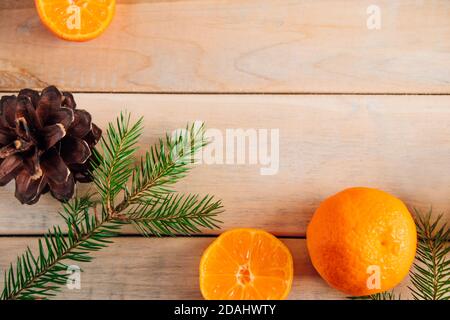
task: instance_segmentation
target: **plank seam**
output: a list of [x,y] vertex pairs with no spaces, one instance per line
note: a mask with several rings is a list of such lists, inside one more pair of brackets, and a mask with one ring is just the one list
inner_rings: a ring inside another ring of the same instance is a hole
[[[127,94],[131,95],[135,94],[158,95],[240,95],[244,96],[249,95],[283,96],[287,95],[304,96],[314,95],[325,96],[450,96],[450,92],[426,93],[417,92],[415,93],[402,92],[396,93],[364,92],[212,92],[204,91],[200,92],[180,91],[154,91],[150,92],[146,91],[81,91],[71,90],[70,92],[78,94]],[[1,93],[16,93],[20,90],[3,90],[2,88]]]
[[[124,233],[126,234],[121,234],[113,238],[217,238],[219,235],[209,234],[200,234],[188,236],[186,235],[178,235],[174,237],[172,236],[167,236],[155,237],[157,236],[146,237],[138,234]],[[43,234],[0,234],[0,239],[3,238],[38,238],[43,237]],[[304,240],[307,238],[304,236],[289,236],[281,235],[276,237],[280,239],[295,239]]]

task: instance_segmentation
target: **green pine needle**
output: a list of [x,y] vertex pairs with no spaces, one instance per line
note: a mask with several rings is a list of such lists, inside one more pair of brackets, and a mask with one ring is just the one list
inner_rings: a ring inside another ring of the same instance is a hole
[[[29,248],[4,272],[4,288],[0,296],[0,300],[19,299],[47,299],[55,296],[68,281],[70,276],[67,272],[69,261],[84,263],[93,260],[92,253],[102,249],[112,243],[123,224],[131,224],[143,235],[170,236],[200,232],[202,228],[211,229],[218,228],[219,221],[216,216],[222,211],[222,203],[209,196],[201,198],[196,195],[177,195],[172,193],[171,186],[186,175],[189,170],[195,155],[207,142],[204,136],[204,127],[187,126],[185,130],[173,136],[168,136],[150,149],[140,161],[136,161],[134,156],[143,128],[143,118],[139,119],[136,123],[130,125],[130,114],[121,113],[115,124],[109,124],[106,134],[100,143],[100,152],[94,152],[97,167],[92,171],[97,192],[83,197],[76,197],[63,205],[60,214],[64,220],[66,232],[56,225],[39,240],[37,255]],[[116,201],[120,193],[124,194],[123,200],[116,206]],[[100,199],[94,201],[95,196]],[[131,186],[129,190],[127,184]]]
[[197,127],[195,125],[189,126],[172,136],[166,135],[166,139],[160,139],[158,143],[152,147],[146,153],[140,160],[140,165],[136,166],[133,171],[131,190],[126,190],[124,199],[117,209],[120,210],[125,206],[157,197],[164,196],[168,193],[172,192],[171,186],[187,175],[191,164],[195,163],[195,154],[208,143],[205,137],[205,128],[203,124]]
[[15,266],[11,264],[4,276],[4,287],[0,300],[13,299],[45,299],[53,296],[59,291],[61,286],[66,284],[69,276],[66,272],[68,268],[66,261],[87,262],[92,260],[91,253],[105,247],[109,243],[104,239],[117,236],[117,231],[120,226],[115,222],[104,220],[99,220],[88,212],[92,204],[88,197],[73,200],[63,206],[62,215],[66,222],[68,233],[64,234],[59,226],[53,226],[38,243],[38,252],[35,256],[29,247],[18,259]]
[[402,296],[398,295],[398,296],[392,291],[387,291],[385,292],[380,293],[369,295],[370,296],[353,297],[349,297],[350,299],[355,300],[400,300]]
[[198,195],[179,195],[169,194],[162,198],[158,198],[152,203],[144,203],[137,205],[128,212],[126,216],[140,233],[146,235],[154,235],[158,236],[167,235],[171,235],[177,233],[186,235],[199,232],[201,227],[211,229],[217,228],[220,221],[216,219],[217,215],[223,210],[220,201],[214,202],[212,197],[206,196],[200,199]]
[[97,164],[97,168],[93,171],[94,182],[97,187],[98,191],[102,198],[104,203],[109,209],[114,207],[114,200],[118,193],[124,189],[124,186],[128,181],[133,172],[134,154],[137,149],[137,143],[143,128],[142,123],[144,118],[140,118],[134,125],[130,126],[130,114],[125,113],[121,113],[114,126],[111,122],[109,125],[105,136],[103,136],[100,142],[100,147],[103,152],[100,156],[99,152],[94,152]]
[[419,300],[450,300],[450,260],[448,256],[450,252],[450,229],[447,224],[441,222],[442,214],[433,220],[431,209],[428,214],[422,215],[416,209],[416,222],[418,234],[418,244],[414,268],[410,274],[412,286],[409,287],[414,299]]

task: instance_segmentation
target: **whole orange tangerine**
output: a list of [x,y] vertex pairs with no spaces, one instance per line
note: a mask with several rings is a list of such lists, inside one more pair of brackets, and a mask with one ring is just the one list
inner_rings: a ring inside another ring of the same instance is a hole
[[247,300],[286,299],[291,289],[293,278],[293,260],[289,249],[277,238],[264,230],[245,228],[240,228],[227,231],[222,234],[207,248],[202,257],[200,265],[200,289],[205,299],[224,300]]
[[344,190],[323,201],[315,213],[307,229],[307,246],[313,265],[320,275],[333,287],[349,295],[360,296],[373,294],[389,290],[401,282],[408,273],[415,257],[417,236],[414,220],[404,203],[397,198],[385,192],[369,188],[358,187]]

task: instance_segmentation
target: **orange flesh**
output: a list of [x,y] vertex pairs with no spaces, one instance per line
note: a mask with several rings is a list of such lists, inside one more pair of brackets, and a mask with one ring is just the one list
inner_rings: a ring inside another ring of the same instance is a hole
[[202,293],[205,299],[217,299],[221,300],[234,299],[240,300],[257,299],[285,299],[291,288],[293,276],[293,260],[288,248],[279,240],[272,235],[262,230],[252,229],[234,229],[224,233],[209,246],[203,255],[200,267],[200,285]]
[[35,4],[41,19],[44,24],[49,29],[58,36],[66,40],[77,41],[84,41],[92,39],[101,34],[109,25],[114,15],[115,7],[115,0],[35,0]]

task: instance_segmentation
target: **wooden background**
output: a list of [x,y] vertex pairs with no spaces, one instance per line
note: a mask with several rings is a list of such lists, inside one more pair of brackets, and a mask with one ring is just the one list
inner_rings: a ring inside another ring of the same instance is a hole
[[[260,176],[259,165],[201,165],[177,188],[181,191],[211,193],[224,200],[226,211],[221,217],[224,229],[240,226],[263,228],[281,237],[291,250],[295,261],[295,280],[290,299],[328,299],[345,298],[342,294],[328,287],[312,268],[306,251],[305,230],[313,211],[324,198],[346,187],[361,185],[380,188],[399,196],[410,206],[425,210],[431,207],[450,221],[450,1],[443,1],[274,0],[119,0],[115,20],[103,36],[87,43],[70,43],[55,38],[40,23],[31,0],[2,0],[0,4],[0,92],[16,92],[23,87],[42,88],[50,84],[75,92],[78,104],[92,113],[94,121],[103,127],[123,109],[130,110],[136,116],[144,115],[146,128],[142,143],[143,149],[163,134],[195,120],[204,120],[211,129],[280,129],[280,167],[277,175]],[[207,232],[207,237],[143,239],[128,228],[113,246],[99,253],[95,262],[83,266],[82,290],[66,290],[58,297],[70,299],[201,299],[198,287],[198,264],[202,252],[218,232]],[[28,245],[35,245],[37,238],[49,227],[60,222],[57,203],[47,195],[34,207],[21,206],[13,196],[14,185],[0,188],[0,268],[4,268]],[[381,30],[369,30],[366,25],[368,6],[375,2],[381,8]],[[406,298],[407,279],[397,290]]]

